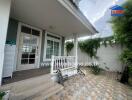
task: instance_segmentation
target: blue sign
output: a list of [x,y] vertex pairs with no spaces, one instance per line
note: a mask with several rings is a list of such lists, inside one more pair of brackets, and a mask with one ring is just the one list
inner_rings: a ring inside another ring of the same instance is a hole
[[123,16],[124,14],[124,8],[120,6],[116,5],[110,8],[111,10],[111,16]]

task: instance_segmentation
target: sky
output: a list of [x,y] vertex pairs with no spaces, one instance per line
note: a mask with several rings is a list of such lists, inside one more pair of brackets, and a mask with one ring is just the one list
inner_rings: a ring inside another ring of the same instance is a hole
[[[112,29],[110,23],[107,22],[111,19],[111,12],[109,8],[117,4],[117,5],[121,5],[125,0],[81,0],[79,4],[79,7],[80,9],[88,19],[99,32],[99,34],[92,37],[107,37],[112,35],[113,34]],[[88,37],[82,37],[81,39],[90,38]]]

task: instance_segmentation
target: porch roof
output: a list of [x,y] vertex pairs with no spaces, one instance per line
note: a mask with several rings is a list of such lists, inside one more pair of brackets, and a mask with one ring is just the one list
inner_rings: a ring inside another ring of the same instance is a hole
[[71,34],[75,33],[79,33],[81,35],[79,36],[89,35],[97,33],[96,29],[94,28],[81,12],[77,9],[67,0],[13,0],[12,2],[11,13],[11,17],[20,21],[39,28],[42,29],[44,29],[50,32],[58,34],[62,36],[68,36]]

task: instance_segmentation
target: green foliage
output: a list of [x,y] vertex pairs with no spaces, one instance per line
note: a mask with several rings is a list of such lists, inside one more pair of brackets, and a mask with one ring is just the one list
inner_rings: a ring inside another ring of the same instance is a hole
[[126,64],[128,65],[129,69],[129,74],[132,74],[132,50],[127,49],[123,51],[120,57],[121,61]]
[[114,31],[116,40],[120,42],[121,44],[126,46],[128,48],[132,50],[132,43],[131,45],[132,41],[132,0],[128,0],[127,2],[122,5],[124,9],[124,16],[120,17],[112,17],[112,20],[111,20],[113,31]]
[[114,37],[112,36],[109,37],[101,38],[101,40],[104,46],[107,47],[108,45],[113,46],[113,39],[115,41]]
[[113,17],[111,21],[112,25],[112,26],[114,33],[115,38],[118,43],[121,43],[122,46],[125,46],[126,50],[123,51],[121,55],[121,61],[127,65],[129,69],[129,73],[127,72],[128,74],[132,74],[132,0],[128,0],[122,5],[124,9],[124,15],[120,17]]
[[93,64],[90,66],[92,70],[92,73],[96,75],[100,74],[101,70],[102,69],[98,67],[100,66],[96,64]]
[[74,46],[74,43],[72,42],[66,42],[66,47],[67,55],[68,55],[70,51],[71,51]]
[[[78,43],[81,50],[81,51],[86,53],[92,58],[93,57],[97,59],[99,58],[96,56],[98,48],[100,47],[100,43],[103,43],[104,46],[107,47],[107,45],[111,45],[111,47],[113,43],[112,40],[114,39],[112,35],[111,37],[99,38],[92,39],[88,39],[84,41],[81,41]],[[68,55],[70,51],[71,51],[74,46],[73,42],[66,42],[66,46],[67,54]]]
[[5,92],[0,92],[0,100],[2,100],[2,99],[5,94]]
[[127,64],[128,62],[128,64],[131,63],[132,63],[132,51],[128,49],[127,49],[123,51],[120,57],[123,62]]
[[89,39],[85,41],[81,41],[79,44],[80,49],[84,52],[88,54],[92,59],[92,57],[99,58],[95,55],[97,54],[97,50],[100,46],[100,38],[96,38],[98,39]]

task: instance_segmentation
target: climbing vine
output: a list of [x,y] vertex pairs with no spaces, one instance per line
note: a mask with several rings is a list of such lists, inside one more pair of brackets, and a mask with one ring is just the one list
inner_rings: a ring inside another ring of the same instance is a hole
[[[97,54],[98,47],[99,49],[101,45],[105,45],[103,46],[107,47],[107,45],[113,46],[113,43],[115,43],[114,37],[112,35],[111,37],[99,38],[92,39],[88,39],[83,41],[79,41],[78,45],[82,52],[84,52],[90,56],[92,59],[92,57],[97,58],[98,58],[96,54]],[[70,51],[71,51],[74,46],[73,42],[66,42],[66,46],[67,54],[68,55]]]
[[67,57],[70,51],[71,51],[74,46],[74,43],[72,42],[66,42],[66,46],[65,46],[67,53]]
[[81,50],[82,51],[86,53],[92,58],[93,57],[97,58],[96,53],[97,55],[97,50],[100,46],[100,38],[96,38],[98,39],[90,39],[85,41],[79,42],[79,46]]

